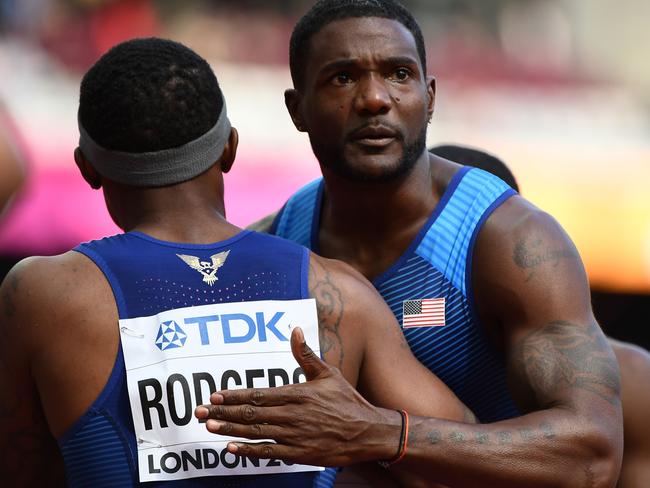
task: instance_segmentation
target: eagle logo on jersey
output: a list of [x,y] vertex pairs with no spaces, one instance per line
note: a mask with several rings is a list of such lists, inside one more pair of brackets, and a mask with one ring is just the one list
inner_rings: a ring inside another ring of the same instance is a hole
[[202,276],[204,282],[211,286],[218,280],[216,274],[218,269],[223,266],[228,256],[230,251],[228,250],[211,256],[209,261],[203,261],[198,257],[190,255],[178,254],[176,255],[187,264],[191,268],[199,272]]

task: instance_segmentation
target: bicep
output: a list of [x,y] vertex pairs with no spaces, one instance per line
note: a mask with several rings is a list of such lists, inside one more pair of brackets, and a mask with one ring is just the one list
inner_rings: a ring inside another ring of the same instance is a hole
[[498,215],[492,225],[482,232],[477,243],[475,258],[475,289],[481,317],[490,329],[499,328],[507,364],[510,388],[520,406],[527,411],[559,405],[570,406],[583,405],[595,397],[609,404],[618,404],[618,369],[612,352],[592,313],[588,283],[584,269],[576,248],[561,227],[549,216],[539,211],[527,209],[523,213],[515,201]]

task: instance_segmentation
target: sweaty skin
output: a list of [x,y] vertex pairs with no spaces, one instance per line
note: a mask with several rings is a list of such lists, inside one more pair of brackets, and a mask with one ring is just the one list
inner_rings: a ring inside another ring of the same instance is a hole
[[[28,258],[14,267],[0,287],[0,414],[0,470],[9,486],[58,486],[64,483],[63,464],[55,440],[83,414],[103,389],[112,370],[119,344],[118,314],[112,290],[102,272],[84,255],[71,251],[58,256]],[[376,291],[361,275],[344,264],[311,255],[309,278],[310,293],[317,301],[321,348],[324,358],[331,367],[331,381],[324,381],[320,395],[336,396],[343,388],[348,396],[355,398],[355,407],[345,412],[350,427],[343,438],[361,442],[371,458],[384,456],[383,447],[372,443],[375,429],[388,437],[401,427],[401,416],[393,409],[408,408],[411,412],[459,420],[471,420],[471,415],[450,391],[413,357],[392,314]],[[135,189],[103,180],[78,151],[75,157],[83,176],[93,188],[104,187],[106,200],[115,222],[125,231],[137,230],[161,240],[201,244],[223,241],[241,231],[224,220],[222,172],[228,171],[234,158],[237,137],[235,130],[219,162],[198,177],[184,183],[155,189]],[[352,462],[354,453],[339,449],[337,461],[344,465]],[[306,420],[302,412],[297,412],[292,421]],[[305,389],[300,398],[311,398],[311,392]],[[393,450],[397,448],[399,434],[392,440]],[[357,421],[372,418],[372,426]],[[363,399],[353,386],[357,386],[367,399]],[[331,424],[339,420],[330,413]],[[373,407],[368,400],[384,408]]]
[[[554,219],[519,196],[512,196],[492,213],[478,234],[472,264],[473,287],[478,315],[491,344],[505,357],[509,388],[523,416],[490,424],[470,425],[412,415],[407,456],[391,470],[407,486],[426,486],[433,481],[451,486],[595,488],[615,486],[623,453],[619,376],[617,361],[592,313],[587,278],[574,244]],[[449,182],[461,166],[428,154],[424,148],[410,171],[396,178],[380,179],[400,165],[408,144],[416,139],[433,111],[434,82],[424,75],[412,34],[398,21],[372,17],[336,20],[312,36],[303,86],[287,91],[284,98],[297,128],[307,131],[326,183],[318,238],[322,255],[343,260],[369,278],[377,277],[402,255],[436,207]],[[349,427],[343,416],[316,440],[305,441],[301,434],[314,435],[302,425],[284,426],[272,437],[278,444],[232,443],[231,450],[247,454],[327,465],[341,464],[331,453],[343,449],[356,452],[352,458],[367,459],[362,445],[350,440],[339,442]],[[354,408],[355,400],[343,393],[316,408],[287,392],[281,403],[256,404],[268,432],[281,423],[284,410],[276,407],[282,404],[298,404],[315,425],[332,420],[321,415],[321,411],[345,412]],[[255,391],[221,392],[210,400],[220,408],[212,412],[220,427],[258,438],[240,413],[240,404],[249,403]],[[374,133],[380,141],[360,141],[350,137],[361,127],[389,127],[393,135]],[[378,432],[374,441],[385,446],[384,459],[394,447]],[[350,177],[352,173],[367,175],[367,180]],[[309,385],[317,396],[319,383]]]

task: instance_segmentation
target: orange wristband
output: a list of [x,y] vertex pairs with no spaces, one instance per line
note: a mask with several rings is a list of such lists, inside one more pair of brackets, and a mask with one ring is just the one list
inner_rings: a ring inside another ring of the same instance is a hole
[[392,459],[383,461],[378,461],[379,464],[385,468],[387,468],[392,465],[402,460],[406,453],[408,441],[408,434],[409,420],[408,413],[404,410],[398,410],[401,416],[402,420],[402,426],[399,443],[398,450],[396,454]]

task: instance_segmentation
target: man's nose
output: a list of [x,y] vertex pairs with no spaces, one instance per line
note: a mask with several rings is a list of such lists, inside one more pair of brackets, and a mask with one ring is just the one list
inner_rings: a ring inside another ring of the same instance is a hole
[[366,115],[375,115],[388,113],[392,106],[392,99],[384,78],[381,74],[372,73],[363,77],[358,84],[354,103],[355,109],[358,113]]

